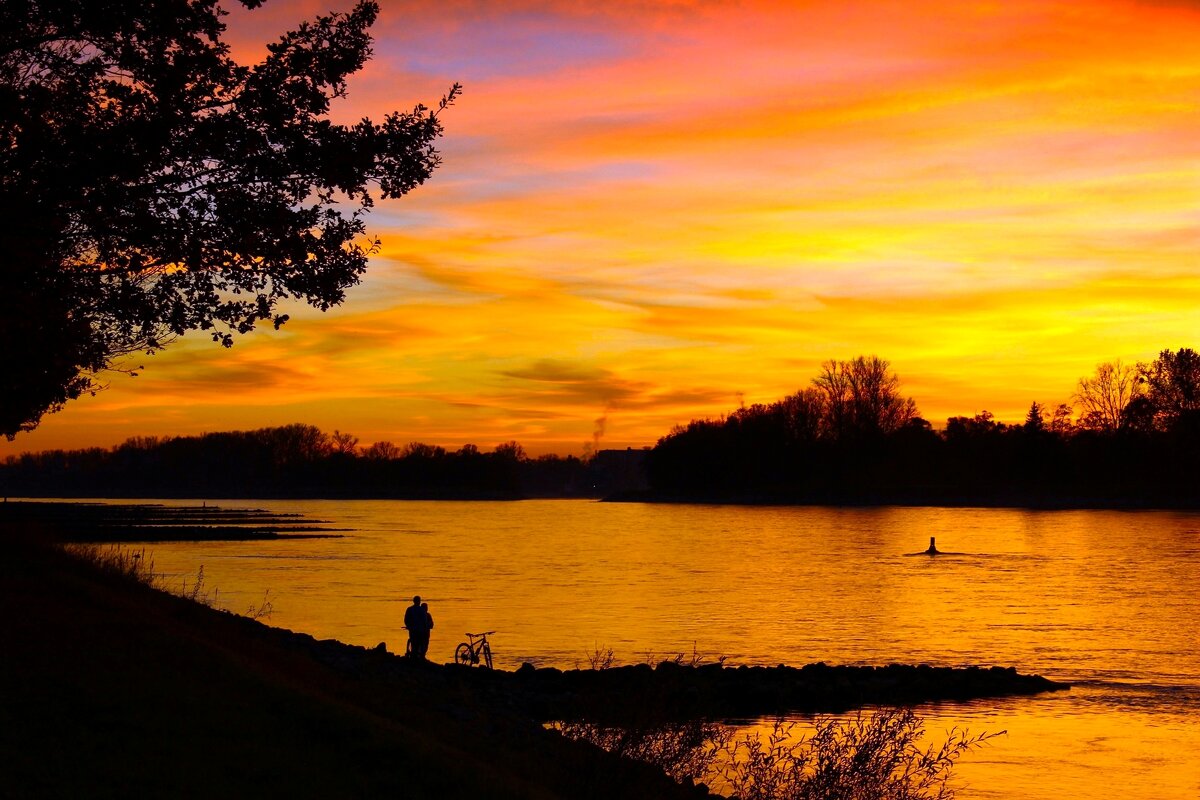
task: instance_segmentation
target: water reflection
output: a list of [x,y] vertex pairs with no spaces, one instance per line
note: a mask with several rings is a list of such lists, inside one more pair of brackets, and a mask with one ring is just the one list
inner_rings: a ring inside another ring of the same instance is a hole
[[[346,539],[291,542],[153,545],[156,564],[176,576],[193,575],[200,564],[231,608],[242,609],[271,589],[277,625],[369,646],[385,640],[394,650],[403,648],[402,614],[414,593],[438,610],[429,658],[448,661],[465,631],[492,630],[497,666],[512,668],[524,661],[574,667],[599,645],[612,648],[624,663],[693,651],[755,664],[930,662],[934,664],[999,664],[1083,683],[1068,695],[981,705],[931,707],[929,727],[1008,728],[1009,737],[963,761],[960,771],[977,797],[1111,796],[1111,776],[1120,776],[1122,797],[1195,799],[1200,793],[1200,732],[1184,723],[1195,712],[1200,681],[1200,599],[1193,587],[1200,570],[1200,515],[1180,513],[1064,512],[970,509],[851,509],[666,506],[559,501],[507,503],[336,502],[256,503],[272,510],[302,512],[359,530]],[[963,555],[911,558],[934,536],[940,549]]]

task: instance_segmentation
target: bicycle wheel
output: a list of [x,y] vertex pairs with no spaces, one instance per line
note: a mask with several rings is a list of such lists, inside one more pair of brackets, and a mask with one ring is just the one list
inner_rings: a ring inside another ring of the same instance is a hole
[[482,651],[487,669],[492,669],[492,655],[490,645],[485,641],[482,648]]
[[470,646],[466,643],[460,643],[456,649],[455,654],[455,662],[462,665],[470,665],[472,662],[472,657],[473,655]]

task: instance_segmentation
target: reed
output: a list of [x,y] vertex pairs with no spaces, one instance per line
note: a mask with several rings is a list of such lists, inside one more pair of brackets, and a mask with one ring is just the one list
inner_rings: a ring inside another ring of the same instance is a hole
[[[118,544],[69,543],[62,546],[62,550],[73,558],[88,565],[98,573],[121,580],[131,581],[155,589],[168,592],[182,598],[218,610],[227,610],[220,603],[220,589],[206,585],[204,566],[200,565],[194,578],[190,582],[186,576],[178,587],[168,585],[162,574],[156,573],[153,555],[146,552],[145,548],[135,549]],[[273,612],[273,603],[267,588],[261,601],[249,605],[244,615],[255,620],[269,618]]]
[[160,577],[154,571],[153,555],[147,555],[144,548],[136,550],[120,545],[76,544],[63,545],[63,550],[75,559],[86,563],[102,574],[124,580],[128,580],[155,588],[160,588]]

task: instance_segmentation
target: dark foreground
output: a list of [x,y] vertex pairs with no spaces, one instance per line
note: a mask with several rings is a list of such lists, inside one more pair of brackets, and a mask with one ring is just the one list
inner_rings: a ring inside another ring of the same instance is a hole
[[0,568],[0,687],[0,768],[6,797],[251,796],[337,797],[639,798],[705,797],[704,789],[678,786],[652,768],[622,760],[544,729],[542,721],[580,716],[616,722],[656,717],[745,717],[799,711],[839,711],[866,704],[966,699],[1046,691],[1063,685],[1001,669],[944,670],[927,667],[831,667],[777,668],[663,665],[566,672],[527,666],[515,672],[485,672],[457,666],[417,665],[385,652],[314,639],[203,606],[91,568],[42,545],[5,539]]
[[6,798],[253,797],[326,798],[381,797],[424,798],[694,798],[707,793],[679,786],[649,766],[629,763],[584,744],[569,741],[446,678],[449,669],[411,667],[404,659],[332,642],[317,642],[91,570],[39,545],[17,545],[4,536],[0,574],[0,795]]

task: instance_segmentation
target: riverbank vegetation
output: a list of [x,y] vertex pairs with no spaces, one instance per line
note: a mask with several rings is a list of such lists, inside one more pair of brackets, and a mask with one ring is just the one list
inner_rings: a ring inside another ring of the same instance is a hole
[[1099,365],[1092,376],[1081,378],[1072,403],[1052,407],[1033,401],[1023,422],[1000,423],[987,411],[949,418],[941,431],[920,416],[914,401],[901,395],[899,379],[886,361],[873,357],[827,362],[809,387],[776,402],[742,407],[720,418],[694,420],[660,439],[648,458],[649,498],[756,502],[958,504],[1076,506],[1193,506],[1200,501],[1193,484],[1200,457],[1200,357],[1191,349],[1164,351],[1151,363],[1130,365],[1115,362]]
[[[953,727],[940,742],[926,736],[921,718],[905,702],[920,696],[917,702],[961,696],[1035,693],[1069,688],[1036,676],[1019,675],[1013,670],[954,669],[893,665],[884,668],[811,665],[801,668],[724,667],[725,658],[707,662],[696,653],[616,667],[613,649],[597,647],[588,657],[590,669],[565,672],[524,668],[516,676],[522,679],[522,693],[546,691],[548,687],[534,688],[543,674],[560,698],[549,706],[568,716],[551,726],[568,738],[588,742],[607,751],[656,766],[680,783],[704,785],[737,800],[812,800],[836,798],[863,800],[950,800],[956,795],[951,776],[956,760],[1005,731],[976,734]],[[721,719],[754,719],[800,708],[817,709],[819,713],[804,722],[777,716],[770,728],[742,729]],[[853,707],[856,712],[837,716],[828,712]]]
[[856,800],[952,800],[957,792],[952,780],[954,765],[962,756],[1006,732],[974,734],[953,728],[942,742],[926,742],[922,719],[910,708],[892,708],[857,713],[846,718],[820,717],[808,725],[777,719],[768,731],[749,731],[738,736],[732,726],[696,720],[664,723],[648,727],[606,726],[577,721],[558,724],[557,729],[569,738],[590,742],[608,751],[658,766],[681,783],[690,782],[712,787],[735,800],[823,800],[849,798]]
[[413,442],[402,447],[386,441],[360,447],[356,437],[336,431],[330,435],[311,425],[294,424],[263,429],[176,437],[138,437],[111,449],[57,450],[11,457],[0,467],[0,490],[10,496],[80,497],[287,498],[508,499],[532,496],[597,496],[603,492],[604,476],[578,458],[550,456],[530,459],[518,442],[502,443],[488,453],[471,444],[452,452],[437,446]]
[[295,498],[512,499],[527,497],[610,497],[653,500],[784,503],[1180,507],[1200,504],[1194,485],[1200,454],[1200,355],[1185,347],[1140,364],[1104,363],[1079,381],[1070,403],[1032,402],[1023,421],[1005,424],[986,411],[949,418],[939,429],[923,418],[887,361],[874,356],[826,362],[808,386],[774,402],[744,406],[722,416],[693,420],[670,431],[651,450],[604,450],[583,458],[548,455],[530,459],[518,442],[505,442],[486,452],[471,444],[455,450],[418,442],[400,446],[386,440],[362,446],[354,435],[301,424],[198,436],[133,438],[114,448],[46,452],[10,457],[0,467],[0,491],[10,496]]

